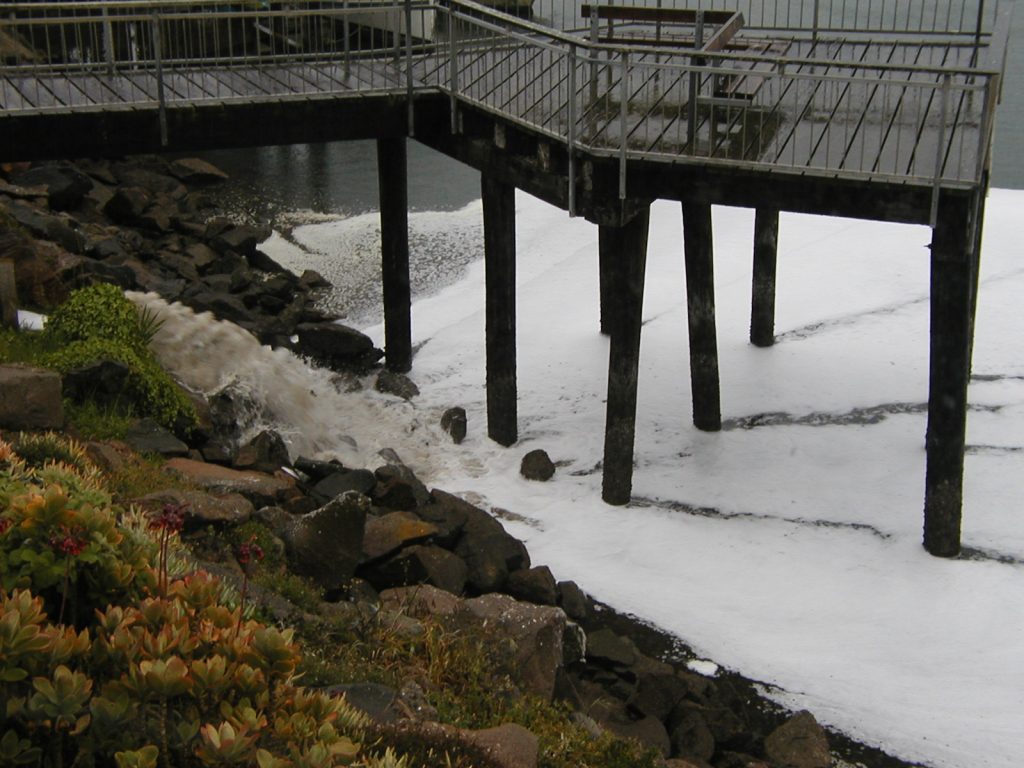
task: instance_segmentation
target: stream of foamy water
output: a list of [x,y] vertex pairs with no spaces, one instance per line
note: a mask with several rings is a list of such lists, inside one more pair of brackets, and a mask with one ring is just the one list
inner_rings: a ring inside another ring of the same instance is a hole
[[133,302],[156,313],[163,322],[151,345],[160,362],[187,387],[208,396],[228,389],[253,405],[254,411],[245,415],[243,440],[268,427],[279,432],[286,442],[293,460],[299,456],[338,460],[347,466],[373,468],[383,463],[378,452],[389,447],[425,481],[429,482],[445,462],[459,461],[460,451],[437,425],[441,414],[422,410],[400,398],[374,391],[371,376],[358,379],[311,366],[290,351],[263,346],[251,334],[232,323],[218,320],[209,313],[197,313],[180,303],[168,303],[153,293],[128,293]]

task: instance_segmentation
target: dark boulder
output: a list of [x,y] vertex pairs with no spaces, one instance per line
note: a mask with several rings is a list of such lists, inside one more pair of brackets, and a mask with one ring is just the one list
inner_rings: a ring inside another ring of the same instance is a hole
[[287,447],[281,436],[273,430],[263,430],[245,445],[240,447],[233,462],[235,467],[239,469],[251,469],[271,473],[283,467],[290,466],[290,459]]
[[46,186],[49,205],[54,210],[70,210],[76,208],[92,187],[92,182],[89,177],[72,167],[61,165],[40,165],[15,175],[11,180],[22,187]]
[[0,429],[56,429],[62,427],[64,421],[61,378],[57,372],[18,364],[2,364],[0,368]]
[[414,545],[386,560],[361,569],[359,574],[366,578],[377,590],[421,584],[429,584],[452,594],[462,594],[467,574],[467,566],[461,559],[444,549],[431,545]]
[[377,480],[373,472],[364,469],[352,470],[340,469],[328,475],[315,484],[311,489],[313,496],[327,501],[347,492],[354,491],[370,497],[377,484]]
[[64,396],[76,402],[91,400],[102,406],[111,406],[123,401],[125,397],[125,389],[131,372],[126,364],[116,360],[99,360],[70,371],[63,376],[63,386]]
[[189,455],[189,447],[166,429],[150,418],[136,420],[129,428],[125,436],[125,442],[139,453],[157,454],[167,457],[184,457]]
[[454,407],[446,410],[442,415],[440,425],[443,430],[450,435],[455,444],[461,444],[465,438],[467,433],[467,415],[465,409],[461,407]]
[[827,736],[810,712],[802,711],[792,717],[766,737],[764,745],[765,753],[771,762],[781,768],[828,768],[832,765]]
[[555,466],[546,452],[541,449],[536,449],[526,454],[522,459],[520,471],[523,477],[529,480],[540,481],[546,481],[551,479],[555,472]]
[[410,400],[420,394],[420,391],[414,382],[405,374],[384,370],[379,373],[376,379],[375,388],[378,392],[394,395],[406,400]]
[[316,362],[331,368],[337,367],[342,370],[351,367],[365,367],[373,364],[384,354],[381,350],[374,348],[372,341],[368,336],[354,329],[333,322],[299,323],[295,329],[298,339],[295,350],[300,354],[307,356]]
[[362,546],[369,501],[364,495],[350,492],[307,514],[296,518],[282,532],[291,569],[298,574],[312,579],[328,592],[340,589],[352,578],[362,557]]
[[556,605],[557,599],[556,582],[548,566],[537,566],[532,568],[515,571],[509,574],[504,589],[506,593],[518,599],[540,605]]
[[412,511],[428,503],[431,495],[423,484],[407,466],[400,464],[389,464],[375,470],[376,484],[372,497],[377,505],[390,510]]

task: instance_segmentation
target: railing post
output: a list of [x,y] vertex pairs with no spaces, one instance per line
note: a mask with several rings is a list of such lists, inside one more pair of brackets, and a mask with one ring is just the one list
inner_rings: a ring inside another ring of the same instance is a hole
[[622,70],[620,84],[620,119],[621,129],[619,167],[619,199],[623,201],[626,197],[627,153],[627,124],[629,91],[628,86],[629,64],[629,55],[628,50],[621,51]]
[[[597,58],[592,47],[589,53],[590,61],[590,99],[591,103],[596,103],[598,95],[598,86],[597,82],[598,70]],[[592,3],[590,10],[590,41],[593,46],[597,46],[599,39],[599,24],[597,3]]]
[[568,212],[571,218],[576,216],[575,145],[576,141],[576,75],[577,57],[575,44],[570,44],[568,56],[569,71],[568,76],[569,85],[568,100],[568,117],[567,140],[568,164]]
[[414,137],[413,67],[412,50],[412,0],[405,0],[405,25],[406,47],[406,68],[407,90],[407,129],[409,137]]
[[975,32],[975,46],[976,48],[980,46],[981,38],[983,27],[983,19],[985,4],[985,0],[979,0],[978,14],[977,16]]
[[168,143],[168,134],[165,93],[163,76],[162,55],[162,45],[159,15],[154,13],[151,18],[151,27],[152,43],[155,66],[155,72],[157,84],[158,114],[161,146],[166,147]]
[[946,151],[945,143],[946,131],[946,123],[948,115],[951,85],[951,77],[950,73],[945,73],[942,80],[940,121],[937,139],[936,158],[930,216],[930,227],[935,228],[937,223],[938,213],[938,208],[943,168]]
[[344,61],[344,70],[346,78],[349,74],[350,70],[351,45],[350,40],[350,17],[348,11],[348,0],[343,0],[342,4],[343,18],[343,35],[344,41],[343,45]]
[[105,5],[102,10],[102,15],[103,19],[102,28],[103,55],[109,74],[113,74],[115,57],[114,44],[112,25],[109,16],[109,10]]
[[983,96],[982,118],[979,125],[979,135],[977,155],[977,163],[974,181],[979,182],[983,179],[989,160],[989,136],[992,129],[996,101],[994,84],[996,76],[988,75],[986,81]]
[[450,89],[451,133],[456,135],[459,131],[458,126],[457,95],[459,84],[458,57],[458,34],[457,21],[454,11],[453,4],[449,3],[448,7],[449,23],[449,48],[450,54],[449,69]]
[[813,13],[813,22],[812,41],[815,45],[818,41],[819,29],[820,0],[814,0]]

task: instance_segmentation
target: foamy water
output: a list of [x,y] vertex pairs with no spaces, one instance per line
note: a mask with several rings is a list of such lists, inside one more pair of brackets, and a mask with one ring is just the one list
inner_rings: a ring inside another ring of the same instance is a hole
[[372,390],[373,376],[357,379],[339,376],[328,370],[311,366],[290,351],[262,346],[255,337],[232,323],[218,320],[208,312],[198,313],[179,303],[170,304],[154,294],[130,292],[128,297],[156,314],[163,322],[151,345],[161,363],[187,387],[208,396],[229,388],[254,404],[257,412],[245,416],[243,440],[268,427],[282,434],[293,460],[299,456],[339,459],[345,466],[373,468],[383,463],[378,454],[384,448],[392,448],[423,480],[430,481],[442,463],[459,460],[459,451],[439,428],[440,409],[422,410],[400,398]]

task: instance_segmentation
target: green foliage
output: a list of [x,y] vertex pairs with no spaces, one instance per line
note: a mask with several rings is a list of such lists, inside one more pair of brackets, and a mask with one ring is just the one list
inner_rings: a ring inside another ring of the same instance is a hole
[[61,343],[102,339],[122,348],[145,354],[149,340],[142,332],[143,326],[139,311],[117,286],[101,283],[77,290],[48,317],[43,332],[44,336]]
[[117,361],[128,367],[129,371],[124,403],[115,411],[125,415],[150,416],[166,427],[180,433],[189,431],[196,423],[196,410],[186,394],[160,366],[149,348],[149,343],[163,322],[149,310],[140,311],[115,285],[97,284],[77,290],[50,315],[41,333],[4,330],[0,335],[0,361],[33,363],[64,373],[105,358]]
[[[0,578],[0,700],[5,712],[0,739],[0,765],[137,767],[255,765],[265,768],[314,768],[349,765],[403,768],[401,761],[384,762],[365,754],[360,745],[368,720],[344,702],[294,685],[300,655],[292,633],[244,619],[239,609],[223,604],[221,582],[201,571],[185,575],[159,589],[151,566],[157,543],[135,514],[124,515],[124,524],[102,485],[70,465],[51,463],[32,468],[0,440]],[[77,622],[69,626],[52,620],[55,597],[71,583],[76,586]]]
[[95,467],[87,457],[84,449],[77,441],[71,440],[57,432],[27,433],[22,432],[12,437],[11,448],[29,468],[40,468],[49,463],[60,463],[72,467],[80,473],[90,473],[95,471]]
[[195,422],[195,411],[191,402],[183,391],[159,365],[148,349],[129,346],[116,339],[95,337],[87,339],[68,341],[63,347],[40,358],[39,362],[47,367],[65,373],[102,359],[116,360],[129,368],[126,392],[127,405],[140,415],[149,415],[169,429],[181,431],[191,428]]
[[119,440],[124,438],[134,419],[134,408],[128,407],[122,408],[102,405],[90,400],[78,403],[65,399],[64,410],[66,419],[82,437],[91,440]]

